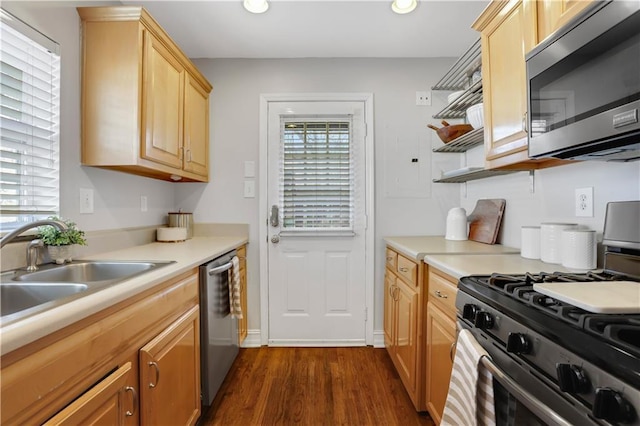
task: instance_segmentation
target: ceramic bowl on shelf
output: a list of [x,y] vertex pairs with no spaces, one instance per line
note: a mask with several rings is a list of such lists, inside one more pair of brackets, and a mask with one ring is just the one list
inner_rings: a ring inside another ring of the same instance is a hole
[[449,94],[447,98],[448,104],[450,104],[453,102],[462,95],[465,91],[463,90],[459,91],[457,91],[450,94]]
[[468,124],[455,124],[451,125],[443,120],[442,123],[444,127],[439,128],[433,125],[429,124],[426,126],[435,131],[436,131],[441,140],[445,143],[447,143],[473,130],[472,126]]
[[472,125],[475,130],[479,128],[484,127],[483,107],[483,103],[479,103],[470,107],[466,110],[467,121]]

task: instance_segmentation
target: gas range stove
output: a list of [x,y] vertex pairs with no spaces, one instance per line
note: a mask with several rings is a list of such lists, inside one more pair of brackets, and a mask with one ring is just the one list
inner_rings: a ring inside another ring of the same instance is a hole
[[[640,202],[609,203],[604,235],[607,245],[604,271],[583,273],[539,272],[515,275],[499,274],[470,276],[459,279],[456,303],[460,327],[470,330],[502,371],[520,384],[549,410],[556,413],[569,424],[589,424],[598,425],[621,424],[640,425],[640,314],[609,314],[595,313],[537,291],[533,287],[541,283],[613,283],[623,281],[637,282],[640,293],[640,238],[629,242],[627,237],[637,233]],[[621,233],[617,219],[621,210],[626,217],[635,218],[630,231]],[[626,240],[615,246],[611,236],[625,235]]]

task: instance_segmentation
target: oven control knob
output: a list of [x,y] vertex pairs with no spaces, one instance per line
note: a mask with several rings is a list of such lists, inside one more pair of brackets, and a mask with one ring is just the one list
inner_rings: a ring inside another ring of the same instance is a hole
[[574,393],[578,394],[583,393],[588,393],[590,390],[590,382],[584,371],[581,367],[575,365],[569,364],[557,363],[556,368],[557,376],[560,389],[564,392]]
[[592,411],[593,417],[615,423],[631,423],[636,418],[636,414],[631,404],[624,399],[619,393],[609,388],[598,388],[597,387]]
[[465,304],[463,307],[463,311],[462,315],[463,319],[473,322],[474,322],[476,315],[478,311],[478,306],[477,306],[473,304]]
[[494,320],[492,315],[487,312],[477,312],[475,316],[474,323],[475,327],[486,330],[492,328],[494,324]]
[[528,338],[522,333],[517,333],[511,332],[508,336],[506,348],[507,352],[518,354],[525,354],[529,353],[531,348]]

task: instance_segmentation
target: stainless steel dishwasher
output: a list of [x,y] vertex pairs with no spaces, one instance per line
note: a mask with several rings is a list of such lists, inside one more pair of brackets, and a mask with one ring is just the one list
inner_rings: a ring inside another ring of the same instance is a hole
[[217,258],[206,264],[200,266],[200,296],[201,380],[202,406],[210,406],[214,398],[236,357],[239,349],[238,344],[237,319],[231,317],[229,295],[229,272],[232,267],[232,258],[237,255],[234,250]]

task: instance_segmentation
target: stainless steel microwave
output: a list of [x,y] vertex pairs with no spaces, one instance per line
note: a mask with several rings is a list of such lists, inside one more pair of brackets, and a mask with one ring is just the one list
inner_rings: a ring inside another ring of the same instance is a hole
[[582,160],[630,161],[640,159],[640,1],[615,0],[611,1],[598,1],[531,51],[526,58],[527,79],[529,156],[534,158],[547,157]]

